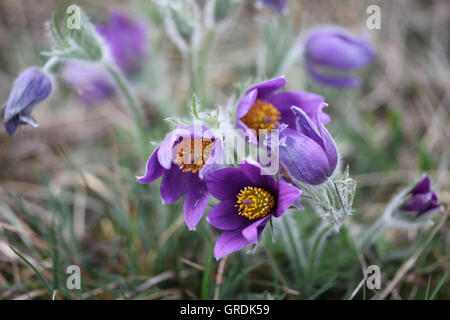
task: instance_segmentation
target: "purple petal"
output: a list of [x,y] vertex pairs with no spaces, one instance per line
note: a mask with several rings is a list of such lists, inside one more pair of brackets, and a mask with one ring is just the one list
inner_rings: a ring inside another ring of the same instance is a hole
[[255,130],[250,129],[246,124],[239,120],[237,123],[237,128],[242,131],[240,133],[246,140],[246,141],[254,145],[258,145],[258,137],[255,131]]
[[298,188],[283,181],[279,181],[278,184],[279,191],[278,194],[278,205],[275,213],[275,217],[279,217],[292,205],[296,203],[302,193]]
[[64,65],[61,71],[61,76],[64,80],[67,83],[74,88],[79,95],[81,99],[85,104],[90,105],[114,95],[116,91],[114,81],[106,69],[97,63],[81,60],[68,60]]
[[214,250],[214,255],[217,260],[233,252],[238,251],[242,249],[250,243],[242,234],[242,230],[240,229],[229,231],[224,231],[219,237],[216,242]]
[[238,214],[238,209],[239,208],[235,207],[236,201],[234,200],[226,200],[221,202],[217,205],[211,209],[207,217],[207,221],[215,228],[222,230],[233,230],[244,227],[248,225],[250,220],[247,218]]
[[258,93],[259,92],[255,89],[248,91],[243,98],[239,103],[237,108],[237,112],[236,116],[237,120],[238,121],[248,113],[255,102],[257,98]]
[[285,78],[283,77],[279,77],[264,82],[254,86],[247,91],[249,92],[254,89],[257,89],[258,93],[257,98],[263,100],[265,100],[277,90],[284,86],[286,82]]
[[296,107],[292,107],[292,112],[295,114],[296,124],[295,130],[296,129],[298,133],[302,134],[310,138],[316,142],[318,144],[323,147],[323,140],[318,131],[316,126],[308,115],[301,109]]
[[201,180],[204,180],[207,175],[211,172],[218,170],[223,163],[223,151],[222,140],[218,139],[216,139],[214,143],[214,146],[210,156],[203,167],[199,172],[199,176]]
[[[435,205],[436,203],[437,197],[436,196],[433,192],[427,192],[429,193],[422,194],[418,194],[411,197],[406,201],[402,207],[403,210],[421,212],[427,210],[430,206],[431,205]],[[432,199],[436,199],[434,202]]]
[[430,185],[431,185],[429,177],[425,175],[425,176],[422,177],[421,181],[416,184],[414,188],[410,191],[410,194],[417,194],[426,193],[430,191]]
[[342,88],[348,88],[359,87],[361,84],[361,79],[356,76],[350,77],[352,76],[338,76],[326,75],[318,71],[316,67],[310,61],[306,61],[305,65],[306,69],[313,79],[322,84],[335,87]]
[[251,183],[245,175],[239,169],[235,168],[223,168],[210,173],[208,175],[205,179],[209,192],[216,198],[222,201],[227,200],[231,200],[235,201],[236,197],[240,190],[247,186],[251,185]]
[[[315,115],[318,111],[320,104],[324,102],[324,98],[320,96],[313,93],[305,92],[285,91],[283,92],[277,93],[271,96],[267,101],[272,104],[275,108],[281,112],[281,122],[287,124],[291,129],[295,129],[295,118],[292,113],[291,108],[293,105],[301,109],[312,119],[316,119]],[[330,119],[328,115],[324,113],[320,109],[320,115],[319,117],[320,123],[327,124]]]
[[366,42],[352,36],[348,33],[342,30],[331,30],[327,28],[315,31],[308,39],[305,46],[306,50],[307,58],[316,64],[336,69],[347,70],[352,70],[361,68],[368,64],[373,59],[375,55],[373,48]]
[[274,178],[270,174],[269,176],[260,165],[255,163],[255,164],[251,163],[247,160],[239,164],[239,169],[241,170],[241,174],[245,175],[251,183],[251,185],[261,187],[265,189],[274,195],[278,192],[277,184]]
[[170,204],[175,202],[183,196],[187,192],[191,185],[195,175],[189,172],[183,173],[181,169],[174,165],[170,169],[165,172],[162,179],[160,193],[164,204]]
[[185,197],[183,206],[184,218],[189,230],[195,230],[196,226],[201,219],[206,208],[208,203],[209,198],[209,194],[205,183],[202,182],[198,177],[194,177],[192,182],[187,192]]
[[323,139],[323,145],[326,156],[329,162],[328,176],[332,175],[337,165],[338,161],[338,153],[336,145],[333,139],[326,128],[324,126],[320,125],[319,129],[322,137]]
[[168,134],[167,135],[161,144],[159,148],[158,154],[158,158],[160,163],[164,168],[168,170],[171,168],[173,157],[173,150],[175,143],[181,138],[191,138],[192,134],[192,129],[190,128],[180,126]]
[[242,231],[242,235],[246,238],[248,242],[252,243],[257,244],[260,235],[264,229],[267,222],[270,219],[271,215],[269,215],[256,221],[244,229]]
[[119,12],[114,12],[110,14],[110,18],[108,22],[97,26],[97,30],[110,48],[111,54],[115,61],[124,72],[131,73],[137,71],[141,66],[147,54],[148,48],[148,39],[147,25],[144,19],[134,20]]
[[159,148],[157,148],[150,157],[147,163],[146,169],[146,173],[144,176],[140,177],[137,178],[138,183],[144,184],[153,182],[154,181],[160,177],[163,173],[164,172],[164,168],[159,163],[157,155]]

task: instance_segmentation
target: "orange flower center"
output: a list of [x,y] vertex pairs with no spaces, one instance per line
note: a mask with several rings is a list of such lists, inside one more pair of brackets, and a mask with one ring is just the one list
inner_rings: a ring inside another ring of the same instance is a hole
[[253,105],[250,110],[245,116],[240,119],[242,121],[250,128],[255,130],[259,135],[259,130],[264,129],[268,132],[277,127],[281,119],[281,115],[279,111],[271,104],[263,100],[257,99]]
[[201,139],[183,139],[174,149],[175,154],[175,158],[174,162],[178,165],[182,172],[191,172],[195,174],[201,170],[210,156],[212,152],[214,144],[213,140]]

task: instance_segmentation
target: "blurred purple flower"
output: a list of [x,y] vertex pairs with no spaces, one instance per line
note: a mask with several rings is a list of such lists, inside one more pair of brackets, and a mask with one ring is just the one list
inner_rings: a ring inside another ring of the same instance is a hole
[[120,12],[114,12],[110,14],[109,22],[97,25],[97,30],[102,37],[104,38],[110,49],[112,57],[116,63],[124,72],[129,74],[138,71],[147,55],[148,43],[148,37],[147,26],[144,20],[134,20]]
[[82,60],[68,60],[64,65],[61,72],[61,77],[76,90],[84,103],[89,104],[93,104],[105,98],[112,96],[115,92],[114,80],[101,64]]
[[288,1],[289,0],[261,0],[264,6],[271,7],[275,9],[278,14],[282,13],[285,9],[287,5]]
[[52,90],[52,80],[51,76],[38,67],[30,67],[21,73],[15,81],[13,85],[12,90],[6,103],[2,108],[2,114],[3,120],[7,133],[10,135],[14,134],[19,125],[26,124],[36,127],[39,125],[36,122],[31,116],[32,109],[39,103],[45,100],[50,94]]
[[375,52],[372,46],[367,42],[353,36],[346,31],[338,28],[322,27],[312,32],[307,39],[305,45],[305,62],[306,68],[313,79],[322,84],[330,86],[343,88],[360,86],[361,82],[360,78],[351,74],[354,71],[362,68],[368,64],[375,56]]
[[[301,182],[316,185],[323,183],[333,174],[338,162],[338,155],[337,148],[331,136],[325,127],[317,120],[312,120],[302,109],[292,106],[292,110],[295,115],[296,123],[296,130],[289,128],[285,128],[280,131],[279,157],[283,167],[291,177]],[[317,109],[315,119],[320,114],[321,109],[327,104],[323,103]]]
[[324,101],[323,97],[309,92],[287,91],[275,93],[276,91],[285,85],[286,81],[284,77],[272,79],[249,88],[238,104],[236,117],[237,127],[247,132],[251,137],[251,141],[256,142],[257,138],[252,130],[258,134],[260,129],[265,129],[269,132],[273,129],[277,128],[280,124],[285,124],[291,128],[295,128],[295,117],[290,108],[293,106],[300,108],[310,116],[319,115],[313,119],[325,124],[330,120],[329,116],[318,109],[319,105]]
[[194,230],[201,218],[207,206],[209,197],[209,193],[203,180],[208,173],[217,168],[216,161],[221,155],[221,145],[214,137],[208,128],[204,127],[185,126],[179,125],[175,130],[168,134],[164,140],[149,158],[145,175],[138,178],[138,182],[142,184],[150,183],[156,180],[163,174],[160,192],[164,204],[170,204],[175,202],[186,194],[183,207],[185,222],[190,230]]
[[437,210],[442,210],[443,206],[438,204],[438,198],[437,194],[430,189],[430,179],[425,175],[412,189],[408,194],[408,198],[404,203],[401,208],[401,210],[413,212],[417,213],[417,217],[419,217]]
[[278,218],[292,205],[300,198],[301,190],[281,180],[277,182],[272,176],[262,174],[260,165],[243,162],[236,168],[223,168],[210,173],[205,180],[210,193],[221,202],[210,210],[206,220],[214,227],[223,231],[215,243],[214,256],[219,259],[233,252],[240,250],[251,243],[256,244],[270,217]]

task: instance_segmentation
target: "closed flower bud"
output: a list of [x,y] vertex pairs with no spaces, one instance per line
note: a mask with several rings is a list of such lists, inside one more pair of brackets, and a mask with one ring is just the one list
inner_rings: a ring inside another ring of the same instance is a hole
[[348,87],[356,87],[360,85],[361,81],[359,77],[352,74],[352,72],[360,69],[367,65],[375,56],[374,50],[370,44],[363,40],[353,36],[344,30],[333,28],[324,27],[316,30],[310,34],[305,43],[305,63],[307,71],[314,80],[322,84],[330,86],[343,88]]
[[15,81],[12,90],[8,99],[2,108],[2,114],[3,120],[7,133],[10,135],[14,134],[19,125],[26,124],[36,127],[39,125],[36,122],[31,116],[32,109],[39,103],[45,100],[50,95],[52,88],[52,81],[51,76],[39,68],[35,67],[31,67],[22,72]]
[[408,193],[405,202],[401,205],[401,210],[416,213],[416,217],[421,217],[432,212],[442,210],[442,205],[438,205],[438,197],[436,193],[430,189],[430,179],[425,175]]
[[[314,122],[302,109],[295,107],[291,107],[296,117],[296,130],[289,128],[285,128],[280,131],[280,140],[279,151],[281,164],[290,176],[298,181],[314,185],[318,185],[324,182],[333,174],[338,162],[338,155],[337,148],[330,134],[317,118]],[[318,110],[317,114],[321,114],[321,109],[326,105],[324,102]]]

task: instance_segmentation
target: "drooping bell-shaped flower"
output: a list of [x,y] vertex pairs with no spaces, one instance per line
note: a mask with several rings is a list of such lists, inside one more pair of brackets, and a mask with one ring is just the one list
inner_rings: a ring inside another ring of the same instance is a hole
[[244,130],[250,137],[250,141],[256,142],[261,130],[266,130],[267,134],[273,129],[279,128],[280,125],[284,124],[293,129],[295,128],[295,115],[291,112],[291,107],[295,106],[301,109],[312,118],[314,114],[314,121],[318,120],[321,123],[327,124],[330,119],[328,115],[322,112],[321,108],[319,109],[320,104],[324,102],[324,98],[311,92],[287,91],[276,92],[285,85],[286,81],[284,77],[278,77],[256,85],[247,90],[244,96],[240,101],[237,108],[236,118],[237,128]]
[[315,30],[309,35],[305,43],[305,65],[308,72],[313,79],[322,84],[330,86],[343,88],[352,87],[358,87],[361,83],[361,79],[353,73],[366,66],[375,56],[375,52],[372,46],[364,40],[355,37],[343,29],[327,27],[323,27]]
[[52,77],[48,73],[37,67],[31,67],[22,72],[15,81],[8,99],[2,108],[3,123],[4,123],[7,133],[10,135],[14,134],[19,125],[27,124],[35,127],[39,126],[31,116],[32,109],[39,103],[48,98],[52,90]]
[[[324,182],[333,174],[338,162],[338,151],[335,143],[328,131],[318,120],[314,121],[301,109],[296,107],[292,107],[296,121],[296,129],[286,128],[280,130],[280,136],[279,153],[280,161],[284,169],[290,177],[302,182],[314,185],[318,185]],[[318,110],[320,110],[326,105],[324,102]]]
[[105,23],[97,25],[97,31],[105,40],[110,49],[111,55],[115,62],[126,74],[137,72],[144,62],[148,51],[148,37],[147,26],[144,20],[135,20],[118,11],[117,11],[110,14],[109,21]]
[[220,141],[216,139],[210,130],[203,126],[189,126],[179,125],[175,130],[168,134],[164,140],[149,158],[145,175],[138,178],[138,182],[142,184],[150,183],[163,176],[161,184],[160,194],[164,204],[172,204],[185,195],[183,209],[185,221],[190,230],[194,230],[201,218],[208,204],[209,194],[204,180],[210,171],[216,169],[222,154]]
[[426,175],[407,193],[407,198],[401,207],[401,210],[416,213],[417,217],[421,217],[427,214],[438,210],[442,210],[443,206],[438,204],[438,197],[436,193],[430,189],[430,179]]
[[277,181],[271,176],[266,174],[259,165],[245,161],[239,165],[239,168],[224,168],[211,172],[205,180],[210,193],[221,202],[211,209],[206,220],[214,227],[223,231],[215,243],[214,256],[219,259],[233,252],[238,251],[250,244],[256,244],[268,221],[273,217],[280,218],[288,208],[296,203],[302,193],[299,189],[281,180]]

